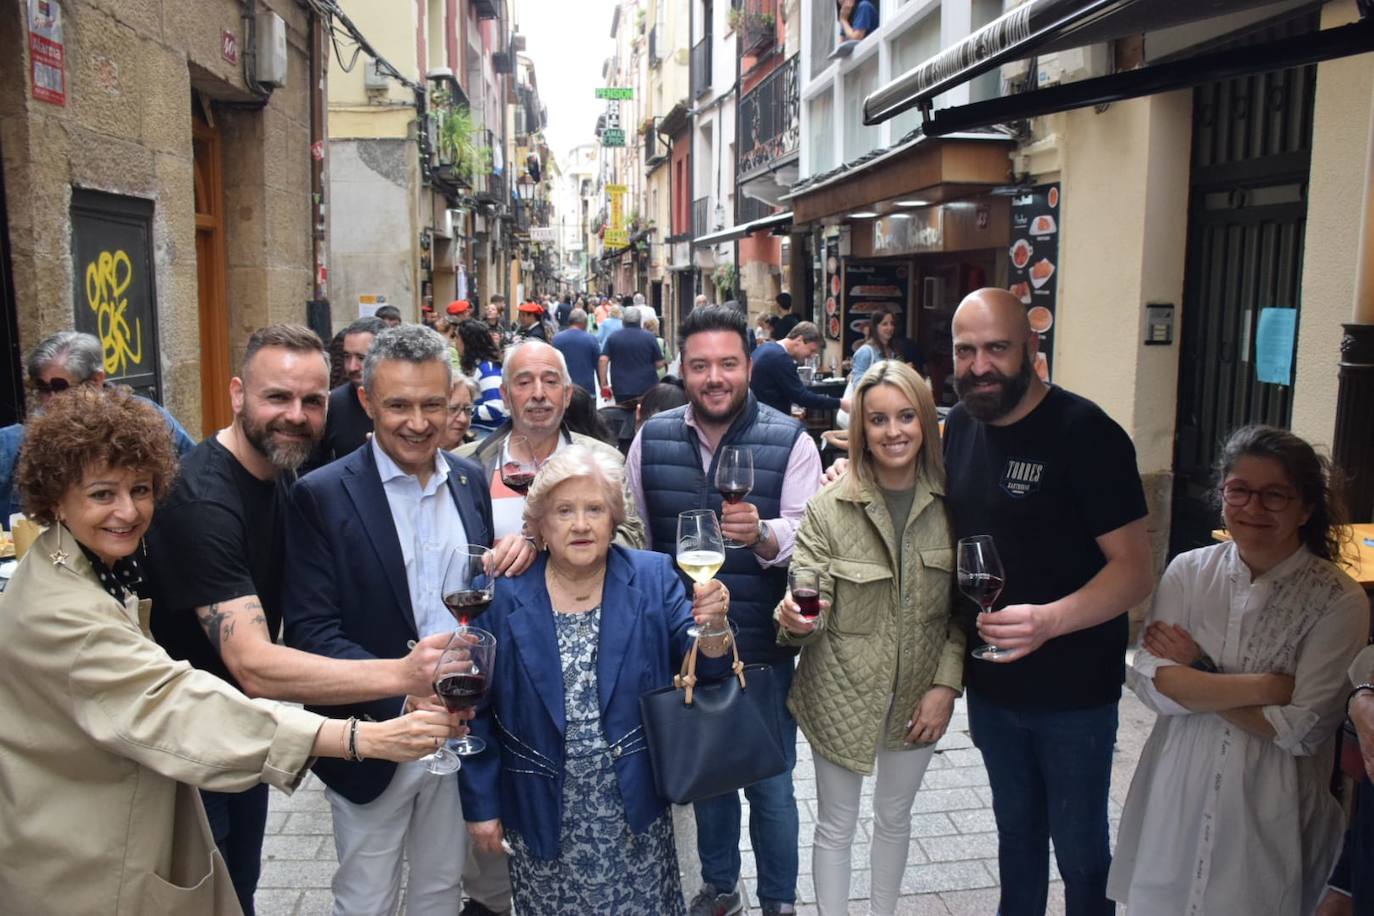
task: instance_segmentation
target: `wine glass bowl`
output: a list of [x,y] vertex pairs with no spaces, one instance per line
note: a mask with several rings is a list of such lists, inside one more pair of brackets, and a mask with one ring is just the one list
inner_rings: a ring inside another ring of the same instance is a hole
[[789,588],[793,601],[797,605],[799,615],[809,620],[814,620],[820,615],[820,570],[812,567],[790,567],[788,574]]
[[488,575],[486,567],[491,549],[482,546],[468,545],[465,549],[452,551],[446,565],[441,586],[441,597],[446,607],[460,625],[465,625],[485,611],[492,600],[495,581],[495,577]]
[[[992,538],[987,534],[959,539],[957,547],[957,573],[959,590],[977,605],[984,612],[993,612],[993,606],[1003,589],[1005,580],[1001,561]],[[981,660],[993,660],[1009,655],[1012,650],[1003,649],[989,644],[984,644],[972,649],[972,657]]]
[[[725,503],[732,505],[740,503],[751,491],[754,484],[754,472],[752,450],[738,446],[725,446],[720,449],[715,476],[715,484]],[[748,545],[726,538],[723,543],[726,548],[742,548]]]
[[[436,666],[433,685],[436,694],[450,713],[471,709],[484,699],[488,691],[495,658],[496,640],[493,634],[476,627],[461,625],[455,632]],[[442,747],[428,758],[430,772],[440,775],[456,772],[461,766],[459,758],[481,753],[485,746],[483,739],[469,734]]]
[[526,495],[538,470],[538,464],[529,440],[523,436],[512,435],[507,438],[502,450],[501,478],[504,485],[521,496]]
[[[715,513],[710,510],[692,510],[679,514],[678,521],[676,562],[680,569],[698,584],[704,585],[716,575],[725,560],[725,542]],[[705,637],[720,637],[728,634],[728,629],[710,630],[694,626],[687,631],[692,638]]]

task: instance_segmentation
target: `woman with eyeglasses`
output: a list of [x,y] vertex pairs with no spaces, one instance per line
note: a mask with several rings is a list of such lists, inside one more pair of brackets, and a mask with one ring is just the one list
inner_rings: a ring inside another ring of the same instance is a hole
[[1130,786],[1109,881],[1108,896],[1129,905],[1131,916],[1258,913],[1297,916],[1311,914],[1339,852],[1343,816],[1329,790],[1334,736],[1344,716],[1347,669],[1369,635],[1369,603],[1361,588],[1341,568],[1340,508],[1329,478],[1329,463],[1304,440],[1284,430],[1250,425],[1232,433],[1219,460],[1217,492],[1229,541],[1181,554],[1170,563],[1158,587],[1127,683],[1158,715]]
[[450,452],[473,439],[470,429],[476,401],[480,396],[480,390],[475,380],[463,375],[454,375],[448,403],[448,421],[441,433],[441,448]]

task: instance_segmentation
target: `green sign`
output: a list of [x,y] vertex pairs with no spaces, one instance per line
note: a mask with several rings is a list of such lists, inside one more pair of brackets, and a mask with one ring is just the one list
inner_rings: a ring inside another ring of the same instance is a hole
[[599,87],[595,89],[595,96],[597,99],[620,100],[629,100],[633,98],[633,89],[626,87]]
[[623,129],[605,129],[602,133],[602,137],[601,142],[604,147],[625,147],[625,137]]

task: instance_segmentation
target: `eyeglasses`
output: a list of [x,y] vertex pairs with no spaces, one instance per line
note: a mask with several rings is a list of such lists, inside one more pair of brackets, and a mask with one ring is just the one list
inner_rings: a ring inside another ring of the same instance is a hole
[[1266,511],[1279,512],[1285,509],[1297,498],[1295,494],[1278,488],[1268,488],[1261,490],[1252,489],[1242,484],[1233,483],[1222,486],[1221,491],[1224,502],[1233,507],[1244,507],[1250,503],[1252,496],[1258,496],[1261,507]]
[[473,416],[475,409],[472,405],[467,406],[455,407],[450,406],[448,409],[450,415],[455,415],[462,414],[470,418]]
[[59,377],[47,382],[40,379],[33,379],[31,384],[36,393],[43,396],[53,395],[67,390],[73,386],[67,379]]

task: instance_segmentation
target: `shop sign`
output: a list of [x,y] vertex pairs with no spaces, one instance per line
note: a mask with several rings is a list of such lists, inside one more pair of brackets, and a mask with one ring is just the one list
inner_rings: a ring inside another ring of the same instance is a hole
[[1011,227],[1008,270],[1009,290],[1027,307],[1030,326],[1040,337],[1036,368],[1042,379],[1049,380],[1057,297],[1057,276],[1059,228],[1061,190],[1058,182],[1029,188],[1013,197],[1011,204]]
[[75,330],[92,334],[101,342],[103,367],[107,379],[127,386],[142,395],[158,401],[160,360],[155,311],[155,278],[152,255],[152,201],[80,189],[73,190],[71,210]]
[[944,220],[945,210],[941,205],[887,216],[874,221],[873,252],[876,256],[886,256],[944,251],[945,242]]
[[625,135],[623,129],[606,129],[602,131],[601,142],[603,147],[625,147]]
[[633,89],[626,87],[597,87],[595,90],[595,98],[599,99],[614,100],[631,100],[633,97]]
[[629,243],[627,230],[622,229],[618,230],[609,228],[604,232],[603,245],[604,249],[609,250],[624,248],[628,247]]
[[531,227],[529,231],[529,237],[532,242],[545,243],[551,243],[555,241],[555,230],[551,227]]
[[842,339],[841,296],[841,263],[838,237],[833,236],[823,240],[822,247],[823,254],[822,287],[825,296],[824,303],[824,317],[825,333],[828,340],[838,341]]
[[28,0],[29,45],[31,64],[32,95],[35,99],[64,107],[66,100],[64,63],[65,57],[61,17],[61,8],[57,0]]
[[[910,269],[906,263],[849,261],[845,264],[843,281],[845,322],[843,355],[848,358],[867,336],[870,314],[881,307],[896,312],[899,316],[906,315],[910,281]],[[904,327],[904,319],[898,318],[898,328]]]

